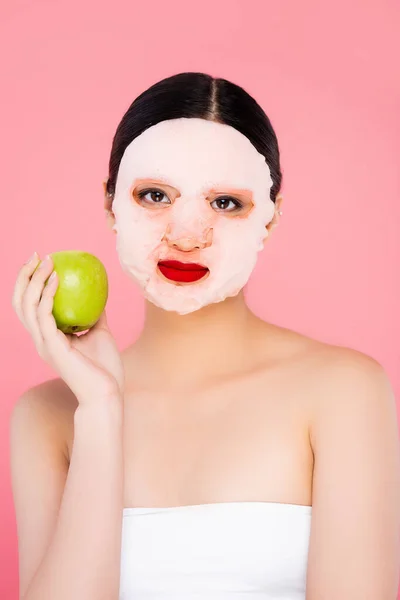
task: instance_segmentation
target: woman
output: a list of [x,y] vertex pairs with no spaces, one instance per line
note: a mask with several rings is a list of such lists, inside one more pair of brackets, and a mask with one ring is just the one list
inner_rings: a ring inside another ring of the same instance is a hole
[[142,289],[147,305],[145,324],[138,341],[119,354],[104,314],[88,335],[67,337],[57,330],[50,311],[58,280],[49,258],[35,271],[40,259],[36,254],[21,268],[12,303],[43,357],[60,376],[25,392],[14,407],[11,423],[12,477],[19,538],[20,594],[24,600],[133,600],[145,598],[281,598],[287,600],[395,600],[398,582],[399,452],[394,398],[384,369],[372,359],[356,351],[334,347],[258,319],[246,306],[242,292],[268,235],[279,222],[281,176],[278,143],[270,121],[255,101],[240,86],[199,73],[183,73],[157,83],[138,97],[125,114],[115,134],[104,191],[107,221],[116,238],[121,266]]

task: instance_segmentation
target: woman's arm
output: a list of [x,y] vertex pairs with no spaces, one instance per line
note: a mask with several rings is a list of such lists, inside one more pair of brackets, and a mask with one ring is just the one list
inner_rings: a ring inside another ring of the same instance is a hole
[[313,492],[313,509],[307,582],[307,600],[396,600],[399,581],[400,555],[399,541],[400,527],[400,453],[396,406],[390,385],[382,367],[371,358],[356,352],[341,350],[338,360],[321,370],[322,382],[311,431],[311,439],[315,457]]
[[119,398],[98,398],[90,404],[77,406],[74,416],[75,435],[69,468],[60,441],[56,442],[57,436],[54,420],[54,408],[57,398],[49,397],[49,392],[40,386],[23,394],[14,408],[11,420],[11,466],[13,491],[17,522],[20,566],[20,598],[24,600],[117,600],[119,595],[120,560],[123,496],[122,405]]

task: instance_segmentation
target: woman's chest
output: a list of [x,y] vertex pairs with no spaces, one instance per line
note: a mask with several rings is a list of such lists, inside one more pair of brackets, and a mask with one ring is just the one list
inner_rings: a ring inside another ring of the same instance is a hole
[[141,392],[126,396],[124,422],[124,506],[175,506],[213,502],[240,501],[269,501],[311,505],[313,457],[309,442],[307,412],[298,400],[290,394],[283,395],[273,390],[262,389],[258,380],[205,390],[178,394]]

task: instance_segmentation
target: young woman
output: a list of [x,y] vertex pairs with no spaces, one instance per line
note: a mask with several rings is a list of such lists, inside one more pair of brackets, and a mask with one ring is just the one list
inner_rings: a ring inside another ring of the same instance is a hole
[[51,311],[58,280],[53,271],[51,259],[40,260],[36,254],[20,269],[12,306],[32,337],[40,355],[60,376],[24,392],[14,408],[11,421],[12,480],[18,529],[20,568],[20,596],[25,600],[103,600],[260,598],[293,600],[396,600],[399,562],[399,449],[395,402],[385,371],[371,358],[353,350],[331,346],[258,319],[246,306],[242,291],[254,267],[258,253],[279,221],[281,176],[278,142],[270,121],[255,100],[235,84],[200,73],[182,73],[157,83],[135,99],[116,130],[104,189],[107,221],[115,236],[121,266],[143,291],[147,306],[144,328],[136,343],[119,353],[104,316],[85,336],[65,336],[56,327]]

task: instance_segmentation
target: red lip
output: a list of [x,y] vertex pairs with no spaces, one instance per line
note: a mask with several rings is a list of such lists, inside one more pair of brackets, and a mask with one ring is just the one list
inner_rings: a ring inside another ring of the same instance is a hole
[[189,283],[197,281],[203,278],[209,271],[208,267],[194,263],[184,263],[173,260],[167,260],[158,262],[158,267],[162,274],[169,280],[177,282]]

